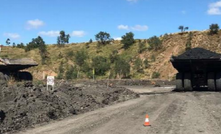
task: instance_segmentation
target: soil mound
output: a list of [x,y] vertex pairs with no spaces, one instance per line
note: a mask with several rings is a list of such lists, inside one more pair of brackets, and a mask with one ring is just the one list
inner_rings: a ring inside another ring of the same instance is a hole
[[180,55],[174,58],[179,59],[202,59],[217,58],[221,58],[221,54],[218,54],[214,52],[201,48],[195,48],[191,49]]
[[0,134],[5,133],[10,131],[21,130],[19,129],[30,127],[36,124],[47,122],[67,117],[67,116],[74,115],[86,112],[109,105],[115,103],[139,97],[139,95],[131,91],[124,88],[118,87],[113,87],[107,88],[106,86],[98,85],[88,85],[84,84],[82,87],[77,87],[69,83],[65,83],[67,84],[62,84],[53,91],[47,91],[45,86],[37,86],[29,85],[31,86],[23,85],[19,85],[7,87],[7,86],[0,87]]

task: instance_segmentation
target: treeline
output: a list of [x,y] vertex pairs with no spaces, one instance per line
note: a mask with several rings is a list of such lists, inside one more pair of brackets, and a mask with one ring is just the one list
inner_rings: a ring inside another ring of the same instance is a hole
[[[90,48],[90,44],[94,42],[91,38],[86,44],[84,48],[75,52],[69,51],[63,55],[61,53],[60,58],[62,59],[66,59],[61,62],[57,71],[59,79],[65,79],[88,78],[92,78],[93,75],[98,76],[103,76],[111,78],[128,78],[133,77],[131,72],[138,74],[143,74],[145,69],[150,68],[150,62],[155,62],[155,56],[153,55],[148,59],[143,60],[138,57],[130,57],[130,55],[125,55],[119,52],[119,50],[114,50],[110,55],[102,56],[97,51],[97,56],[91,57],[93,56],[89,55],[87,49]],[[140,40],[136,41],[134,38],[134,33],[129,32],[124,35],[121,38],[122,49],[126,50],[135,44],[138,46],[137,53],[142,53],[145,51],[159,51],[162,47],[162,42],[170,36],[166,34],[160,37],[154,36],[146,40]],[[37,38],[32,39],[32,41],[25,45],[23,43],[17,44],[17,45],[13,43],[13,47],[23,48],[27,52],[34,49],[39,49],[39,53],[41,57],[42,64],[47,64],[47,60],[50,59],[49,55],[47,51],[47,46],[44,41],[42,37],[38,36]],[[113,44],[114,40],[108,32],[101,31],[95,35],[95,39],[97,42],[97,48],[98,50],[104,46]],[[65,33],[65,31],[60,31],[60,35],[57,38],[57,47],[64,47],[68,42],[69,44],[70,35]],[[217,34],[219,30],[218,24],[211,24],[209,28],[209,35]],[[191,49],[192,32],[189,32],[187,41],[186,46],[186,50]],[[182,33],[190,28],[188,27],[181,26],[177,29],[180,29]],[[153,78],[157,78],[161,75],[157,72],[154,72],[152,76]],[[68,64],[68,60],[73,61],[73,65]],[[10,45],[10,39],[7,39],[6,43]]]

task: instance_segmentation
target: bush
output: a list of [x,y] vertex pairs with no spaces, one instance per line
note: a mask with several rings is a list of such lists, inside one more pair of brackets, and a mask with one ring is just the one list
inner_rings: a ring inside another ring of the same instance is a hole
[[128,61],[120,57],[118,57],[115,62],[114,68],[115,74],[121,76],[119,77],[124,77],[125,78],[129,76],[130,74],[130,65]]
[[146,50],[146,47],[144,42],[140,41],[138,45],[139,46],[138,51],[138,53],[141,53]]
[[66,57],[71,58],[74,56],[74,52],[70,50],[70,52],[69,50],[66,54]]
[[63,61],[62,61],[59,66],[58,70],[58,74],[57,79],[63,79],[65,77],[63,76],[64,70],[64,66],[63,68],[64,64]]
[[151,61],[154,62],[156,61],[154,60],[156,60],[154,55],[151,56]]
[[152,77],[152,79],[155,79],[160,77],[160,73],[158,72],[153,72]]
[[89,41],[89,44],[93,43],[93,40],[91,38]]
[[114,63],[116,60],[118,55],[118,51],[116,50],[112,51],[112,54],[109,55],[110,63]]
[[77,77],[77,72],[78,72],[76,67],[70,66],[66,72],[65,75],[65,77],[67,80],[72,79],[76,79]]
[[78,50],[74,56],[76,57],[74,57],[75,61],[76,64],[81,67],[85,62],[87,58],[88,60],[88,53],[83,49],[82,48],[79,52]]
[[145,59],[144,62],[144,67],[145,69],[149,67],[149,63],[147,59]]
[[149,50],[157,50],[161,49],[162,45],[162,43],[160,39],[156,36],[151,37],[148,41],[149,45]]
[[188,35],[188,39],[186,45],[186,49],[185,47],[186,51],[191,49],[192,47],[191,41],[192,39],[192,34],[191,31]]
[[122,38],[121,43],[124,44],[123,48],[126,49],[130,47],[132,44],[133,46],[134,41],[135,42],[134,38],[134,34],[131,32],[127,33],[125,34],[127,35],[123,35]]
[[98,42],[98,46],[103,45],[109,44],[112,40],[112,39],[109,33],[101,31],[99,33],[95,35],[95,37]]
[[217,34],[219,30],[219,25],[217,24],[211,24],[209,29],[210,29],[209,35],[210,33],[210,35]]
[[110,64],[107,58],[102,56],[98,56],[92,59],[92,66],[95,70],[95,74],[98,75],[105,75],[106,71],[108,71],[110,68]]
[[142,60],[139,58],[137,58],[134,63],[134,68],[137,72],[142,73],[143,71],[142,64]]

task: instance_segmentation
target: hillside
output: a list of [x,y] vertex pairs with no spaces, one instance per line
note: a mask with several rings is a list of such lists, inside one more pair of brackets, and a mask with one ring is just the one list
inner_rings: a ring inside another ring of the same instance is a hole
[[[64,73],[71,65],[74,66],[75,64],[74,59],[74,55],[77,51],[82,50],[86,51],[89,56],[88,63],[90,67],[92,57],[103,56],[108,58],[115,51],[117,51],[117,55],[123,56],[125,58],[130,60],[131,69],[130,73],[130,77],[136,79],[148,79],[152,78],[153,72],[160,74],[159,78],[164,79],[173,79],[177,71],[174,69],[169,61],[172,55],[178,55],[184,52],[186,47],[186,44],[191,34],[191,40],[192,48],[201,47],[221,54],[221,49],[219,49],[221,46],[221,31],[215,35],[208,35],[208,31],[193,31],[189,32],[177,33],[171,34],[167,34],[159,37],[162,42],[162,48],[157,51],[152,50],[148,50],[149,45],[147,40],[142,40],[145,44],[146,49],[142,53],[138,53],[139,45],[139,40],[136,40],[136,43],[126,50],[121,47],[123,46],[119,41],[115,41],[111,44],[105,46],[97,47],[96,41],[90,44],[84,43],[74,43],[65,45],[65,47],[58,47],[55,45],[47,45],[48,57],[46,65],[41,65],[41,58],[39,54],[39,50],[35,49],[27,52],[24,51],[24,49],[11,47],[4,47],[0,55],[1,57],[16,58],[28,57],[33,59],[39,63],[39,66],[28,70],[33,73],[35,79],[43,79],[43,77],[49,75],[53,75],[57,76],[60,64],[63,62]],[[140,58],[143,62],[146,58],[150,67],[146,68],[143,67],[143,71],[139,72],[134,69],[134,62],[136,58]],[[104,79],[108,78],[109,73],[113,74],[113,68],[114,64],[112,62],[110,71],[106,71],[105,75],[101,76],[96,76],[97,79]],[[82,72],[78,72],[79,78],[88,78],[86,74]],[[110,78],[121,78],[116,75]],[[92,73],[92,68],[88,72]]]

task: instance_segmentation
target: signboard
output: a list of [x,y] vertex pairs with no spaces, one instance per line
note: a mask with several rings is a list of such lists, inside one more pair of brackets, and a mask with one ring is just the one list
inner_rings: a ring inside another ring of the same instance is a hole
[[55,86],[54,85],[54,78],[55,80],[54,76],[47,76],[47,85]]
[[47,76],[47,91],[48,89],[49,84],[51,87],[52,85],[53,91],[54,89],[55,81],[54,83],[55,77],[53,76]]

